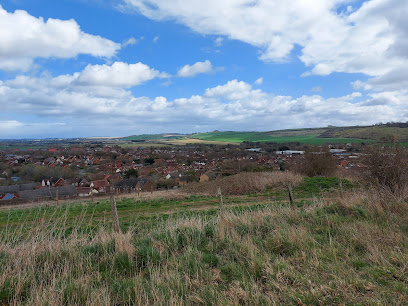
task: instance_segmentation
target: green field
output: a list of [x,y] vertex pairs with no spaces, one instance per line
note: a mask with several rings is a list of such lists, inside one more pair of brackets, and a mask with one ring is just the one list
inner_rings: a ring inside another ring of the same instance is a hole
[[133,140],[143,140],[147,141],[152,140],[159,140],[172,139],[176,139],[182,137],[183,137],[183,135],[173,134],[145,134],[141,135],[135,135],[122,138],[122,140],[132,141]]
[[317,145],[327,144],[334,143],[350,143],[373,142],[365,139],[341,138],[321,138],[316,135],[292,136],[278,136],[268,135],[267,133],[259,132],[212,132],[210,133],[195,134],[190,137],[194,138],[211,141],[236,142],[242,142],[246,141],[255,142],[267,142],[284,143],[297,142],[306,144]]

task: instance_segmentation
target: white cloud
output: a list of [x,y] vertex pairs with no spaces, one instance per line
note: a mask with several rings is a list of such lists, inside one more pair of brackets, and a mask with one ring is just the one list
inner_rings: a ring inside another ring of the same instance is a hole
[[71,136],[108,135],[128,135],[137,133],[150,133],[170,131],[192,132],[192,128],[203,131],[211,129],[234,130],[268,130],[301,127],[312,127],[334,125],[370,124],[380,122],[408,120],[408,91],[392,91],[373,94],[363,100],[361,93],[357,92],[342,97],[325,99],[319,95],[314,95],[297,97],[279,96],[257,89],[253,89],[249,83],[233,79],[225,84],[206,89],[204,93],[172,100],[159,96],[153,99],[146,97],[135,97],[130,91],[117,87],[105,86],[103,82],[91,85],[80,85],[76,80],[79,74],[54,77],[46,76],[39,78],[23,76],[0,83],[0,101],[2,101],[2,111],[15,114],[14,118],[15,122],[7,122],[0,126],[9,127],[5,129],[0,128],[0,138],[11,137],[10,130],[20,131],[20,135],[28,137],[34,133],[26,122],[17,118],[21,115],[27,114],[40,117],[44,120],[51,120],[61,122],[46,129],[44,124],[36,129],[36,135],[66,135],[68,130]]
[[132,37],[128,39],[122,43],[122,46],[123,48],[128,46],[131,45],[137,44],[138,40],[136,38]]
[[59,58],[69,58],[77,56],[79,54],[87,54],[98,57],[112,57],[120,48],[120,44],[101,37],[84,33],[74,19],[69,20],[49,19],[45,21],[41,17],[37,18],[30,15],[25,11],[20,10],[10,13],[3,9],[0,4],[0,69],[5,70],[18,70],[27,71],[31,66],[35,57],[48,58],[52,57]]
[[177,75],[180,77],[190,77],[194,76],[198,74],[207,73],[211,72],[213,69],[211,62],[207,60],[203,62],[196,62],[195,64],[191,65],[186,65],[179,69]]
[[153,39],[153,42],[156,43],[157,43],[158,39],[159,41],[159,36],[155,36]]
[[224,40],[224,38],[222,37],[217,37],[214,41],[216,46],[219,47],[221,46]]
[[312,90],[310,91],[315,92],[321,92],[323,90],[321,86],[317,86],[310,89]]
[[402,88],[398,82],[405,84],[406,75],[398,73],[398,69],[408,63],[408,1],[394,0],[365,0],[360,7],[348,7],[340,12],[337,11],[344,5],[351,2],[347,0],[319,0],[311,2],[302,0],[285,1],[275,0],[264,1],[242,0],[226,1],[210,0],[203,2],[199,0],[182,1],[152,0],[123,0],[128,7],[154,20],[174,20],[189,27],[196,32],[203,34],[220,35],[239,40],[257,47],[261,50],[261,60],[278,62],[288,60],[295,45],[301,46],[300,60],[311,69],[304,76],[313,74],[326,75],[336,72],[361,73],[374,77],[380,77],[391,73],[394,85],[387,85]]
[[164,78],[168,77],[168,74],[153,69],[143,63],[129,64],[122,62],[116,62],[111,65],[89,65],[78,75],[77,80],[78,84],[89,85],[104,86],[123,87],[125,88],[139,85],[144,82],[156,78]]
[[261,85],[263,82],[263,78],[262,77],[258,78],[257,80],[255,80],[254,84],[259,85]]

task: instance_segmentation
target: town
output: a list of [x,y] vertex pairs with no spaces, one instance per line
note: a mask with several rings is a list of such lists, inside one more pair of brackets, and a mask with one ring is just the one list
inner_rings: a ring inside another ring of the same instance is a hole
[[125,146],[119,141],[108,142],[83,139],[76,143],[60,141],[37,143],[34,149],[29,147],[17,148],[11,146],[0,149],[0,200],[2,204],[8,203],[15,204],[42,200],[100,196],[112,193],[128,193],[153,192],[157,190],[180,188],[188,184],[207,181],[244,172],[299,170],[305,158],[305,151],[326,149],[332,156],[336,167],[345,171],[357,171],[364,166],[359,159],[364,144],[329,144],[319,147],[311,147],[298,143],[282,144],[263,142],[221,145],[205,144],[189,144],[182,146],[169,146],[161,147],[154,144],[141,146],[137,142],[131,146]]

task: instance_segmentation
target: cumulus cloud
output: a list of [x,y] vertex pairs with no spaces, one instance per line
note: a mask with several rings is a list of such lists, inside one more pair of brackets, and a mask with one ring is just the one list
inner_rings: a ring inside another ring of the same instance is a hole
[[89,85],[123,87],[125,88],[139,85],[144,82],[156,78],[165,78],[170,76],[166,73],[157,71],[142,63],[130,64],[122,62],[116,62],[111,65],[89,65],[78,75],[77,80],[78,84]]
[[[316,74],[325,76],[335,72],[362,73],[372,77],[379,77],[390,74],[386,81],[393,79],[394,87],[406,77],[397,70],[406,64],[408,59],[408,1],[392,0],[374,0],[364,1],[360,7],[348,7],[340,11],[341,7],[350,1],[339,0],[331,1],[323,0],[313,1],[313,5],[304,0],[284,1],[275,0],[265,1],[242,0],[230,1],[209,0],[204,2],[197,0],[172,2],[165,0],[123,0],[125,5],[154,20],[174,20],[189,27],[200,34],[221,35],[248,43],[261,49],[261,60],[279,62],[288,60],[295,45],[301,46],[300,58],[309,69],[304,75]],[[375,86],[376,80],[370,85]]]
[[39,57],[44,58],[69,58],[77,56],[79,54],[88,54],[97,57],[104,57],[111,58],[120,49],[121,45],[112,41],[99,36],[88,34],[81,31],[80,27],[74,19],[69,20],[49,19],[45,22],[43,18],[37,18],[32,16],[25,11],[21,10],[17,10],[13,13],[8,12],[0,6],[0,46],[0,70],[20,70],[25,71],[30,69],[34,59]]
[[63,124],[53,123],[52,130],[41,130],[44,136],[63,134],[69,129],[69,134],[78,136],[125,135],[137,133],[147,133],[164,132],[169,130],[183,132],[202,131],[213,129],[233,130],[238,128],[242,130],[269,130],[299,127],[313,127],[329,125],[339,125],[368,124],[393,120],[404,121],[408,120],[408,91],[394,91],[372,94],[364,100],[360,92],[336,98],[325,99],[319,95],[295,97],[277,95],[254,88],[244,81],[232,80],[224,84],[206,89],[203,93],[171,100],[163,96],[152,98],[134,96],[130,91],[120,87],[113,87],[102,82],[89,85],[77,83],[78,74],[54,77],[46,76],[39,78],[27,76],[22,76],[0,83],[0,101],[2,101],[2,111],[16,114],[15,118],[18,122],[2,122],[7,129],[0,129],[0,138],[8,138],[13,126],[28,138],[33,133],[26,122],[19,123],[18,116],[27,114],[40,117],[44,120],[54,120]]
[[210,61],[208,60],[207,60],[203,62],[196,62],[195,64],[191,65],[186,65],[179,69],[177,75],[180,77],[190,77],[194,76],[198,74],[207,73],[213,71],[213,67]]

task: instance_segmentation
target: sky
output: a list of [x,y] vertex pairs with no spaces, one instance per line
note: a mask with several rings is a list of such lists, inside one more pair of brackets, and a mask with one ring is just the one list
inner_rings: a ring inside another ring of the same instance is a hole
[[271,0],[111,0],[0,0],[0,139],[31,138],[69,138],[99,136],[122,136],[168,132],[189,133],[214,131],[267,131],[292,128],[359,125],[408,120],[408,4],[408,0],[293,0],[289,1]]

